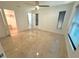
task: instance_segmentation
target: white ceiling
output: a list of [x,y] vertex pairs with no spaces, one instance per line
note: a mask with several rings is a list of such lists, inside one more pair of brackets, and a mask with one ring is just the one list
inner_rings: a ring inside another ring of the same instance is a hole
[[40,1],[39,3],[40,5],[44,5],[55,6],[59,5],[72,3],[74,1]]
[[[24,6],[22,5],[30,6],[35,5],[35,1],[0,1],[0,5],[4,5],[17,6]],[[72,2],[74,1],[39,1],[39,5],[46,5],[55,6],[63,4],[67,4]]]

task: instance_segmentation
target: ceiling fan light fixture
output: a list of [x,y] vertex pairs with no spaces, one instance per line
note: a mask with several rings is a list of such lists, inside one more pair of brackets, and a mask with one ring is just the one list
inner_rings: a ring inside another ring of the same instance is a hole
[[39,6],[36,6],[36,9],[39,10]]

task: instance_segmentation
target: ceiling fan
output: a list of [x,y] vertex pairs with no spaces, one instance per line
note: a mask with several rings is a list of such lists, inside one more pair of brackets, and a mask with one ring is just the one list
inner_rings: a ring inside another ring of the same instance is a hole
[[51,7],[48,5],[41,5],[40,6],[39,1],[35,1],[35,4],[31,6],[35,6],[34,7],[35,10],[39,10],[40,7]]
[[39,5],[39,1],[35,1],[35,6],[36,4],[35,9],[38,10],[39,10],[40,7],[51,7],[48,5]]

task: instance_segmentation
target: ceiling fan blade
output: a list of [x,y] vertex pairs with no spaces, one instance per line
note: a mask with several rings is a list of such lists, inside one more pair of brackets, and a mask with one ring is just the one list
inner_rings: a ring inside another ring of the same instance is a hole
[[30,2],[32,3],[26,2],[24,2],[25,5],[34,6],[35,6],[35,2]]
[[39,5],[39,7],[51,7],[48,5]]
[[35,1],[35,4],[36,6],[39,5],[39,1]]

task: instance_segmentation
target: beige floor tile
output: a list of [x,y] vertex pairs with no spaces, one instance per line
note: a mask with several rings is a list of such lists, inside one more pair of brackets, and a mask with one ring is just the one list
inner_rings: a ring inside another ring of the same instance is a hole
[[33,58],[39,58],[37,57],[42,58],[54,58],[58,57],[56,58],[61,57],[67,57],[67,53],[66,48],[65,40],[63,35],[61,35],[54,33],[44,31],[36,29],[31,30],[33,31],[28,30],[20,33],[17,35],[12,37],[8,37],[1,39],[0,40],[1,43],[7,56],[7,57],[18,58],[23,57],[21,58],[25,57],[23,58],[27,57],[28,59],[28,57]]

